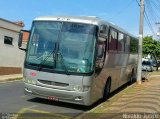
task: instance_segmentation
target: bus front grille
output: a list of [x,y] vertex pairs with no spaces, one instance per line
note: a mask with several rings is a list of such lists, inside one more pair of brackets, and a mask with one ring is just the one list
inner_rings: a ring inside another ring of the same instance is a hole
[[38,79],[39,82],[43,84],[57,86],[66,87],[70,85],[66,83],[57,82],[44,80]]
[[63,99],[61,98],[66,99],[71,99],[74,97],[72,95],[66,94],[62,94],[54,92],[42,91],[34,89],[32,90],[33,92],[33,94],[38,95],[44,97],[52,96],[56,96],[58,98]]

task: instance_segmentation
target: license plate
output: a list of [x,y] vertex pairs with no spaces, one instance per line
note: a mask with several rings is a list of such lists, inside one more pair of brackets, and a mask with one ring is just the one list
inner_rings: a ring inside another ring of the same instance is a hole
[[48,96],[48,99],[51,100],[58,101],[58,98],[55,96]]

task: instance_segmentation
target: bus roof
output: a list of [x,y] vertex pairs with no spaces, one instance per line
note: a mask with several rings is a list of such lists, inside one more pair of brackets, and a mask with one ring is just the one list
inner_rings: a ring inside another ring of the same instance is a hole
[[96,24],[96,26],[99,20],[98,18],[93,16],[94,17],[90,16],[92,17],[88,16],[45,16],[43,17],[39,17],[34,20],[37,21],[47,21],[45,20],[50,21],[62,21],[73,22],[77,22],[91,24]]
[[100,26],[101,25],[105,25],[110,26],[128,35],[132,37],[133,37],[137,38],[136,37],[132,35],[128,32],[122,28],[110,22],[104,20],[98,17],[94,16],[43,16],[41,17],[35,18],[34,21],[59,21],[72,22],[83,23],[96,25]]

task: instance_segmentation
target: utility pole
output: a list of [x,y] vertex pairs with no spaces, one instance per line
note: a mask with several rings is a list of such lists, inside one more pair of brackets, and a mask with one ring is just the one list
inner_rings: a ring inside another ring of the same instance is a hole
[[141,84],[142,74],[141,75],[142,69],[142,51],[143,37],[143,31],[144,17],[144,0],[140,0],[140,18],[139,33],[139,38],[138,53],[138,61],[137,76],[137,84]]

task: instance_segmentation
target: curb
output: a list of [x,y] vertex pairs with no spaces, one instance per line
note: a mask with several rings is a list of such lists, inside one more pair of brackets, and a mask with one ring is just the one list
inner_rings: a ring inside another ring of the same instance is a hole
[[15,74],[13,75],[1,75],[0,78],[0,83],[3,82],[13,81],[18,80],[22,80],[23,79],[23,75],[21,74]]

